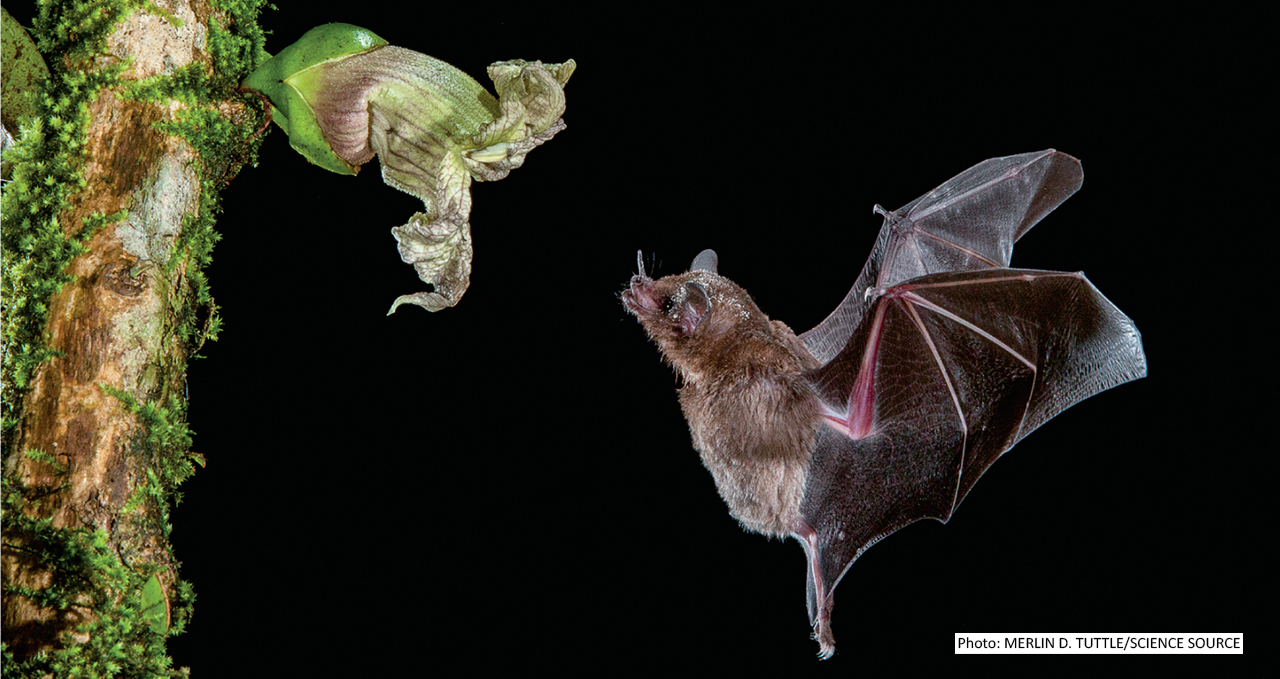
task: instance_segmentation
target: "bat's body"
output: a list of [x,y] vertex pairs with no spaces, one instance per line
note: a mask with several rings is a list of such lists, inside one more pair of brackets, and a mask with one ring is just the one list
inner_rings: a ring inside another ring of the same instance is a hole
[[[743,288],[714,272],[714,260],[701,256],[689,273],[653,281],[637,276],[623,298],[637,316],[660,311],[665,303],[676,317],[674,325],[656,323],[650,333],[684,378],[679,400],[697,449],[734,517],[750,530],[777,537],[791,536],[795,529],[822,406],[806,372],[819,366],[800,340],[785,324],[767,319]],[[686,333],[683,328],[697,327],[698,332]]]
[[1062,410],[1099,391],[1145,375],[1146,365],[1137,328],[1080,274],[1007,269],[1013,242],[1079,187],[1082,177],[1078,160],[1050,151],[985,161],[900,210],[885,213],[885,227],[857,283],[840,307],[817,327],[797,337],[784,323],[767,319],[743,289],[717,273],[714,252],[700,254],[689,272],[652,281],[640,271],[622,298],[682,377],[680,402],[697,448],[733,515],[750,531],[799,539],[809,559],[809,610],[823,658],[835,651],[829,621],[834,587],[864,549],[909,523],[926,517],[945,521],[987,467],[1025,435]]

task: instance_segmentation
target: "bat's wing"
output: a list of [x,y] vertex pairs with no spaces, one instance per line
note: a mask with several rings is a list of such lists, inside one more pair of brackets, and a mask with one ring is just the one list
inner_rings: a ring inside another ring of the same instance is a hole
[[946,521],[980,476],[1004,452],[1051,417],[1084,398],[1147,374],[1139,332],[1131,321],[1079,274],[1008,269],[934,274],[885,290],[837,358],[809,374],[827,409],[811,464],[801,514],[810,526],[798,533],[809,557],[809,611],[825,653],[834,648],[829,626],[833,590],[844,573],[865,549],[896,530],[925,517]]
[[1084,176],[1078,159],[1051,149],[1043,151],[990,159],[976,165],[900,209],[888,213],[875,206],[885,219],[873,251],[850,293],[827,319],[801,336],[810,352],[821,362],[829,361],[845,344],[872,304],[864,296],[868,289],[886,288],[917,277],[950,271],[964,271],[1009,266],[1013,244],[1035,224],[1079,189]]

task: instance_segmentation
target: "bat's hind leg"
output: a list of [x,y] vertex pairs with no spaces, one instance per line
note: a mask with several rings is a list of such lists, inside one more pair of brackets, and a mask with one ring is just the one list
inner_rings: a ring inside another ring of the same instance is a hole
[[814,629],[813,637],[820,645],[819,658],[828,659],[834,654],[835,648],[834,638],[830,623],[830,616],[833,605],[833,593],[828,590],[821,571],[820,548],[816,531],[805,519],[799,517],[796,521],[795,531],[793,535],[801,544],[805,552],[809,566],[807,576],[807,597],[810,622]]

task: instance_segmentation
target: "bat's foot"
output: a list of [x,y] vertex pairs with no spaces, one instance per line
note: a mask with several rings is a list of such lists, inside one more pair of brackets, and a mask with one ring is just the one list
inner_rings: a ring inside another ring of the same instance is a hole
[[820,650],[818,654],[819,659],[824,660],[831,658],[834,654],[835,650],[835,646],[834,637],[831,628],[829,618],[823,615],[819,620],[815,627],[813,637],[820,645]]

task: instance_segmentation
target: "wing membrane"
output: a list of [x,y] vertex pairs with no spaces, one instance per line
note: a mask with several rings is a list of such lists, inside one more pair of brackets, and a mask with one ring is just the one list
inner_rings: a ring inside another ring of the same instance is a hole
[[1083,175],[1078,159],[1051,149],[1043,151],[989,159],[976,165],[900,209],[890,212],[876,209],[886,217],[872,253],[849,294],[827,319],[801,336],[812,354],[820,361],[829,361],[844,345],[871,306],[865,296],[867,289],[891,287],[916,277],[950,271],[965,271],[1009,266],[1013,244],[1034,225],[1081,187]]
[[834,587],[854,560],[873,543],[916,520],[930,517],[945,522],[985,470],[1020,439],[1066,407],[1108,388],[1146,375],[1146,364],[1137,327],[1080,274],[1008,269],[933,274],[890,288],[834,360],[809,374],[829,411],[812,460],[801,514],[816,530],[817,569],[809,569],[810,613],[816,626],[825,627]]

